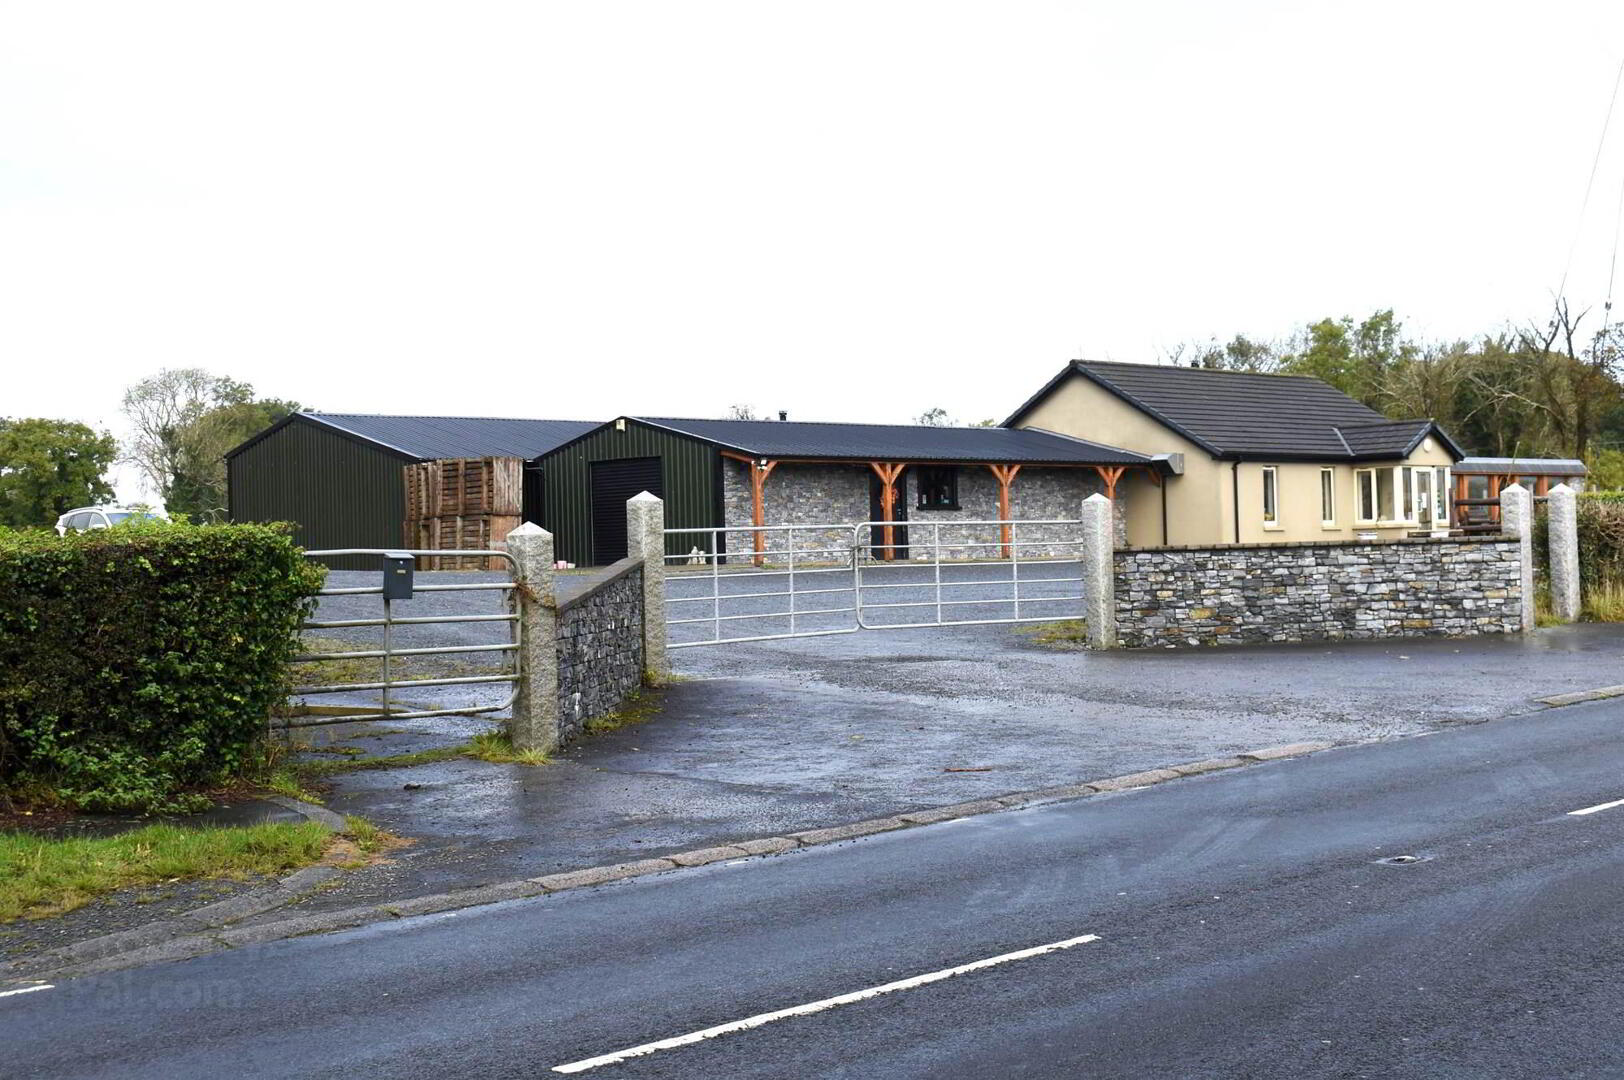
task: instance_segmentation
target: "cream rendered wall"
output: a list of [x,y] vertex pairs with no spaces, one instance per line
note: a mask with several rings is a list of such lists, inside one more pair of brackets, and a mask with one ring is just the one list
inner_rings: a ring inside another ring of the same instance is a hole
[[[1386,469],[1401,465],[1451,467],[1454,459],[1435,439],[1428,439],[1432,447],[1420,446],[1408,459],[1334,464],[1335,527],[1324,527],[1321,522],[1320,471],[1327,463],[1278,462],[1245,462],[1240,465],[1241,542],[1248,543],[1333,539],[1352,540],[1360,533],[1374,533],[1383,538],[1401,538],[1416,525],[1355,524],[1356,497],[1355,470],[1367,468]],[[1273,463],[1278,475],[1280,528],[1265,528],[1263,521],[1263,469]],[[1235,537],[1232,519],[1222,540],[1231,543]]]
[[[1184,453],[1185,475],[1167,478],[1168,531],[1165,543],[1187,545],[1220,542],[1230,501],[1228,463],[1214,461],[1208,452],[1082,376],[1073,374],[1019,422],[1019,427],[1040,428],[1145,454]],[[1163,544],[1161,491],[1137,469],[1125,473],[1118,491],[1125,510],[1128,544],[1135,546]]]

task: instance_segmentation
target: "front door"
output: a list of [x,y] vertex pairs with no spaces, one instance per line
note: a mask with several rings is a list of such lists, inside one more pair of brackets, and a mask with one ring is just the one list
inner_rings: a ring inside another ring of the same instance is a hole
[[1432,489],[1433,474],[1431,469],[1415,469],[1413,474],[1415,505],[1418,523],[1424,528],[1432,529],[1433,523],[1435,502]]
[[[908,473],[905,469],[895,482],[895,496],[892,521],[901,523],[908,521],[907,480]],[[870,489],[870,522],[883,521],[883,484],[877,475],[871,471],[869,475]],[[893,525],[892,551],[894,560],[905,560],[909,558],[908,546],[908,532],[906,524]],[[883,526],[876,525],[871,528],[872,557],[876,559],[884,559],[886,550]]]

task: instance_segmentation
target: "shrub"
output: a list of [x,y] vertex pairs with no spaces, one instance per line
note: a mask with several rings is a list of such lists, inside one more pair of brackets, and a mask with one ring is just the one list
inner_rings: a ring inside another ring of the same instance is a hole
[[187,788],[217,782],[249,765],[264,732],[267,714],[283,693],[298,622],[310,609],[325,572],[305,560],[281,526],[141,523],[60,538],[51,533],[0,533],[0,788],[52,791],[67,804],[89,810],[177,809]]
[[1587,592],[1624,587],[1624,492],[1584,492],[1577,498],[1577,526],[1580,555],[1580,570],[1582,585]]

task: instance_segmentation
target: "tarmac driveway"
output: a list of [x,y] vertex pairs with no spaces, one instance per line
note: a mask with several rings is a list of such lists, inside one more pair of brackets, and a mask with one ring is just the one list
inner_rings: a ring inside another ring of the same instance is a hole
[[[672,650],[678,681],[661,693],[658,711],[647,722],[581,740],[542,769],[461,760],[403,769],[357,771],[336,777],[328,804],[418,840],[389,866],[358,872],[315,904],[329,906],[504,880],[1100,777],[1289,742],[1384,738],[1535,710],[1537,697],[1624,682],[1624,626],[1587,624],[1541,631],[1532,637],[1103,653],[1046,648],[1012,625],[886,630]],[[350,725],[310,733],[375,754],[400,752],[464,737],[483,721],[429,720],[389,725]]]

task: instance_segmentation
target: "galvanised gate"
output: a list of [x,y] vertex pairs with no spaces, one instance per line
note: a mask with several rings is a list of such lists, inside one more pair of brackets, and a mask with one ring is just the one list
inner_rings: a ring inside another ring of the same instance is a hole
[[[670,648],[854,633],[859,630],[1057,621],[1082,617],[1081,521],[1067,519],[911,522],[905,543],[894,521],[668,529],[665,537],[693,546],[692,554],[667,557],[666,617]],[[723,533],[761,537],[745,554],[715,556]]]

